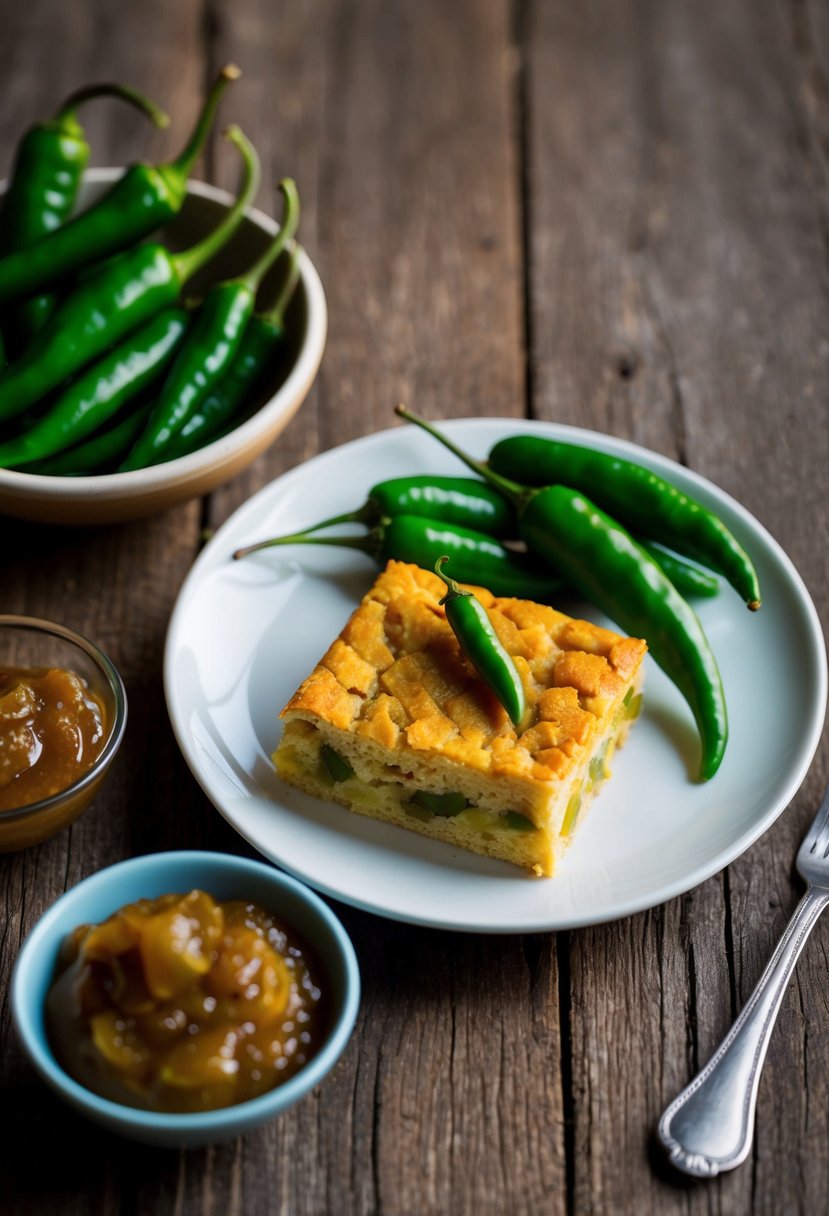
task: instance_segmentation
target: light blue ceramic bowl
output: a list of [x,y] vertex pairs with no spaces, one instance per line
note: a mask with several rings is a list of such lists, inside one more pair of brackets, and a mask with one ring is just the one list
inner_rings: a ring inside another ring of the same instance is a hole
[[[281,1113],[317,1085],[338,1060],[351,1035],[359,1005],[359,970],[353,947],[339,920],[318,896],[290,877],[261,862],[210,852],[186,851],[146,855],[118,863],[87,878],[56,901],[27,936],[12,975],[12,1006],[14,1023],[28,1057],[43,1079],[70,1105],[109,1130],[146,1143],[174,1147],[193,1147],[233,1138]],[[297,1074],[268,1093],[238,1105],[196,1114],[169,1114],[139,1110],[104,1099],[78,1083],[60,1067],[50,1047],[45,1031],[45,998],[53,978],[59,947],[67,933],[79,924],[100,922],[126,903],[171,892],[185,892],[198,886],[221,900],[242,898],[259,904],[283,918],[312,949],[323,969],[329,1005],[329,1034],[317,1053]]]

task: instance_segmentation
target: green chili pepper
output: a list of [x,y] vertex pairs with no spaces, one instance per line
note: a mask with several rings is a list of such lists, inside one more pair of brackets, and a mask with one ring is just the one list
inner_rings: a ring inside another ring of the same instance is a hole
[[354,776],[354,768],[336,750],[329,745],[324,744],[321,748],[321,758],[326,771],[333,781],[339,783],[349,779]]
[[237,550],[233,556],[237,559],[266,548],[292,544],[311,544],[354,549],[369,555],[382,567],[391,559],[412,563],[431,570],[439,557],[450,554],[458,579],[465,583],[485,587],[495,595],[540,601],[548,600],[561,592],[564,582],[527,556],[507,548],[493,538],[466,528],[414,516],[399,516],[383,520],[366,535],[323,537],[305,532],[274,538]]
[[495,537],[507,537],[514,531],[514,514],[503,496],[491,489],[482,481],[469,478],[422,475],[391,479],[377,484],[370,489],[365,503],[355,510],[323,521],[307,529],[311,533],[340,523],[356,522],[372,527],[388,516],[417,515],[448,524],[458,524]]
[[719,594],[719,579],[709,571],[684,560],[674,553],[668,551],[659,544],[638,536],[633,537],[660,567],[676,588],[684,596],[711,598]]
[[531,551],[551,562],[586,599],[593,603],[627,633],[645,638],[653,658],[680,690],[692,710],[701,739],[700,779],[713,777],[723,759],[728,735],[726,706],[718,668],[699,619],[658,566],[627,532],[580,493],[562,484],[536,489],[517,484],[470,457],[430,424],[400,406],[397,414],[427,431],[466,464],[505,494],[515,507],[520,535]]
[[93,205],[61,226],[43,236],[29,248],[15,250],[0,258],[0,303],[5,304],[48,288],[82,266],[108,257],[135,244],[166,223],[179,211],[186,197],[188,177],[206,139],[222,94],[227,84],[239,76],[238,68],[231,66],[223,69],[210,92],[187,145],[174,161],[158,166],[135,164]]
[[519,727],[525,711],[525,696],[523,684],[515,663],[501,642],[483,605],[471,591],[462,589],[455,580],[444,574],[442,568],[449,559],[448,555],[442,555],[435,564],[435,573],[446,583],[448,591],[439,602],[444,606],[447,620],[463,651],[484,682],[488,685],[504,708],[515,726]]
[[281,348],[284,337],[284,316],[299,279],[299,258],[302,250],[296,245],[290,253],[288,274],[272,307],[254,314],[244,332],[237,354],[227,372],[187,420],[165,450],[163,459],[167,460],[188,454],[225,433],[243,421],[247,414],[258,406],[257,393],[266,376],[273,370],[274,359]]
[[230,127],[225,135],[240,149],[245,165],[245,179],[241,194],[220,223],[209,235],[191,248],[175,254],[156,243],[143,244],[110,260],[97,274],[64,298],[22,356],[0,375],[0,420],[9,419],[32,405],[159,312],[175,302],[184,284],[218,252],[237,228],[258,186],[259,163],[255,150],[237,127]]
[[251,317],[260,283],[295,233],[299,220],[299,198],[294,181],[285,178],[279,186],[286,202],[281,230],[247,273],[215,285],[208,291],[197,317],[168,374],[146,428],[122,465],[123,472],[156,463],[163,455],[173,438],[211,390],[219,383],[237,353],[246,327]]
[[[515,514],[502,495],[491,489],[482,481],[466,478],[421,475],[394,479],[377,484],[370,490],[365,504],[354,511],[327,519],[305,530],[308,534],[327,527],[349,522],[365,523],[370,528],[399,515],[420,515],[429,518],[433,527],[440,523],[470,527],[478,532],[497,537],[515,537]],[[682,594],[710,597],[718,594],[719,586],[716,577],[656,545],[639,539],[641,543]],[[424,563],[429,569],[434,565],[431,559]],[[564,588],[561,580],[556,589]]]
[[[28,248],[47,234],[61,227],[70,218],[90,155],[90,148],[77,117],[78,108],[91,100],[101,97],[115,97],[136,107],[158,127],[167,126],[169,117],[157,106],[133,88],[109,82],[83,87],[72,93],[61,105],[54,117],[29,128],[18,145],[11,177],[0,209],[0,254]],[[21,302],[6,319],[18,349],[42,326],[54,306],[55,300],[52,294],[42,294]]]
[[430,817],[436,816],[446,818],[453,818],[469,807],[468,799],[464,795],[454,792],[440,793],[430,793],[420,790],[415,792],[409,800],[409,805],[416,807],[428,813]]
[[717,664],[698,617],[659,567],[628,533],[584,496],[568,487],[554,486],[541,490],[528,501],[522,513],[521,534],[532,551],[553,560],[582,595],[631,635],[645,637],[652,657],[681,691],[694,715],[702,744],[701,779],[711,778],[722,762],[728,735],[726,703]]
[[65,388],[43,416],[16,438],[0,444],[0,467],[10,468],[44,459],[77,443],[100,428],[120,409],[161,377],[181,343],[188,325],[188,315],[184,309],[175,307],[164,310],[86,369]]
[[145,424],[152,404],[148,401],[124,417],[120,417],[111,425],[94,434],[91,438],[53,456],[23,467],[21,471],[41,475],[62,476],[94,475],[107,471],[113,471],[134,442]]
[[759,583],[751,559],[727,527],[715,514],[655,473],[633,462],[586,447],[535,436],[512,436],[499,441],[489,454],[488,463],[492,471],[531,487],[563,483],[581,491],[634,532],[639,532],[721,573],[754,611],[761,606]]

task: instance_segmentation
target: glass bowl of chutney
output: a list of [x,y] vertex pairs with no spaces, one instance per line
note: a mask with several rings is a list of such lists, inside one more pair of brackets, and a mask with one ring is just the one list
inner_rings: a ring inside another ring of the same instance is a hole
[[114,664],[102,650],[88,639],[61,624],[18,615],[0,615],[0,853],[23,849],[47,839],[73,822],[94,798],[106,776],[123,737],[127,714],[127,700],[123,682]]

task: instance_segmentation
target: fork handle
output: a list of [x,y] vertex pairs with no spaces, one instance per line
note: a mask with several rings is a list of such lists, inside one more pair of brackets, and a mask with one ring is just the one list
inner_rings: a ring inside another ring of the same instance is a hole
[[751,996],[720,1047],[689,1085],[665,1110],[658,1127],[658,1135],[676,1168],[698,1178],[709,1178],[739,1165],[747,1156],[752,1144],[756,1100],[760,1076],[770,1037],[785,990],[800,953],[821,912],[829,901],[829,893],[810,887],[801,900]]

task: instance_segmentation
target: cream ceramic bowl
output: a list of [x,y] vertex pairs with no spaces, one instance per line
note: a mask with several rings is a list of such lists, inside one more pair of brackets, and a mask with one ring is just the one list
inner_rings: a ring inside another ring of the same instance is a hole
[[[148,469],[83,477],[49,477],[0,468],[0,513],[34,521],[74,525],[116,522],[145,516],[206,493],[232,478],[272,443],[299,408],[312,385],[323,354],[327,329],[327,304],[319,277],[308,256],[302,253],[299,282],[286,319],[285,358],[261,393],[262,404],[255,413],[231,432],[191,454]],[[197,278],[187,287],[195,296],[207,282],[220,280],[247,269],[278,229],[276,222],[262,212],[251,208],[234,238],[206,269],[206,277]],[[188,247],[214,227],[232,199],[226,192],[201,182],[190,182],[184,208],[164,236],[172,247]],[[93,202],[124,172],[121,168],[104,168],[87,171],[78,201],[81,208]],[[273,273],[264,282],[259,302],[266,302],[277,281]]]

